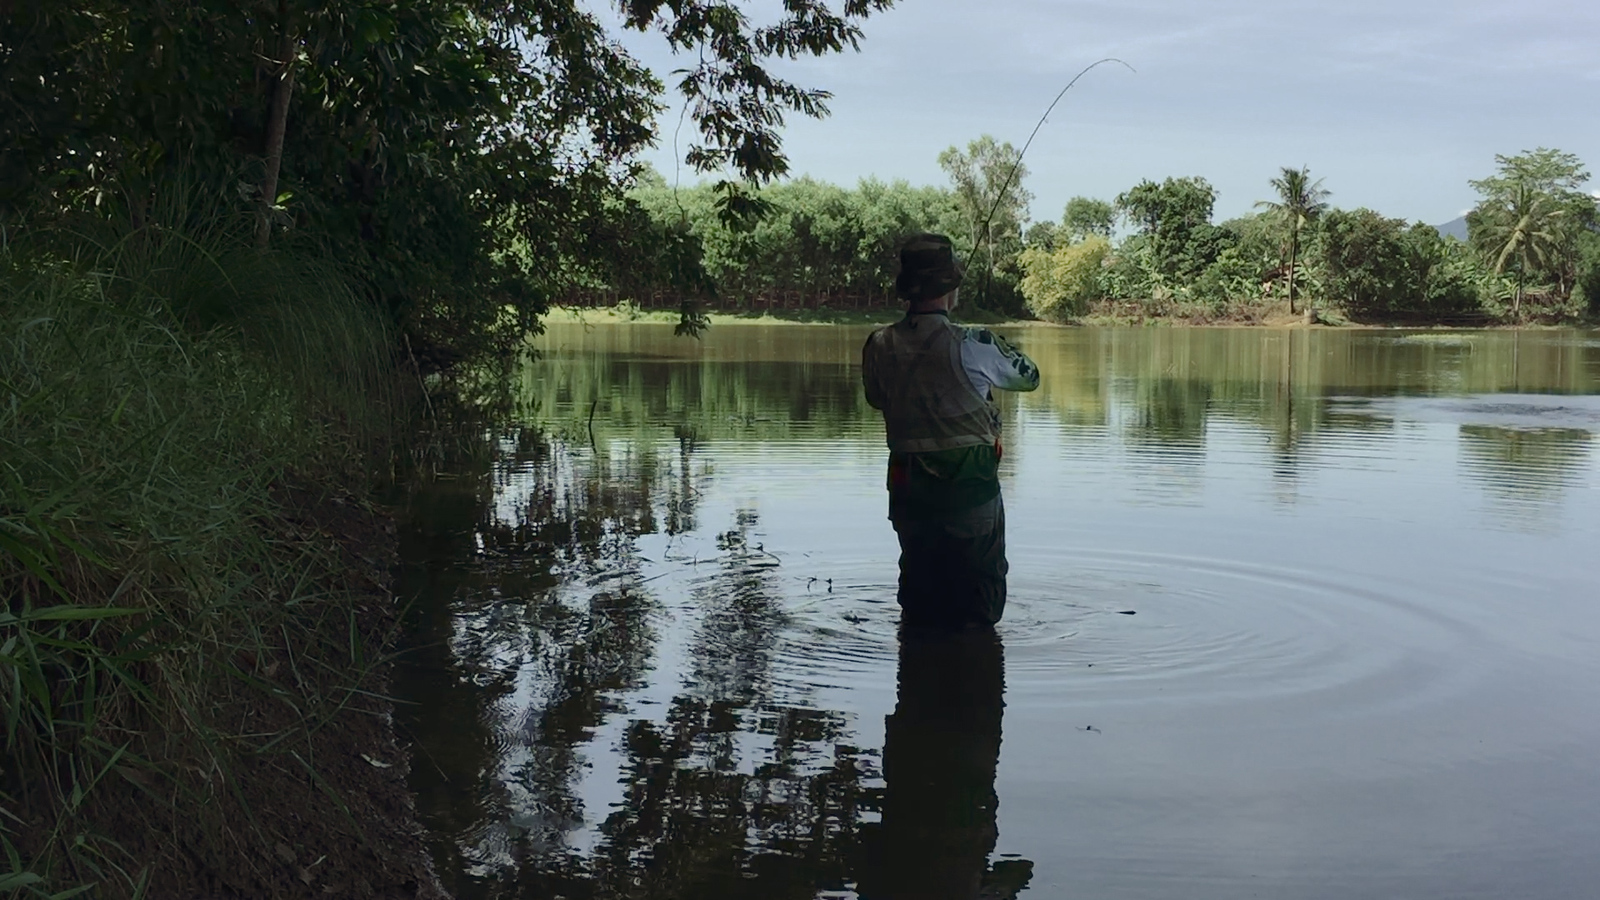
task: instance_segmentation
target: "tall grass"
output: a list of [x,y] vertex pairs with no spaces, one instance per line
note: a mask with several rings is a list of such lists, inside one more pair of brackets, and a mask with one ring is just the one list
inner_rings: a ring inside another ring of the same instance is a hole
[[[193,216],[178,202],[137,229],[65,228],[0,248],[0,711],[4,728],[0,783],[0,891],[62,897],[76,890],[134,897],[145,893],[160,862],[118,844],[106,823],[181,812],[204,831],[208,817],[249,811],[228,773],[235,758],[287,748],[323,724],[357,688],[363,653],[334,543],[295,519],[285,504],[295,489],[362,477],[360,464],[396,416],[387,334],[333,264],[249,248],[247,223]],[[265,702],[282,710],[282,716],[251,716]]]

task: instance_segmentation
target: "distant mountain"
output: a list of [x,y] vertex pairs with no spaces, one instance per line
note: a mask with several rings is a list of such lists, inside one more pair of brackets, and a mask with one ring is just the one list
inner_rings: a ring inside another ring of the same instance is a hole
[[1434,227],[1444,237],[1454,237],[1465,242],[1468,238],[1468,227],[1464,216]]

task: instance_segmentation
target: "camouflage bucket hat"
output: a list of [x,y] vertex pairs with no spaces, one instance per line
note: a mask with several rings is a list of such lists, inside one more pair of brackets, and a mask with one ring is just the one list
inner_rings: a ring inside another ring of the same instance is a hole
[[895,282],[896,293],[908,302],[936,299],[960,287],[965,270],[956,259],[950,239],[942,235],[923,233],[907,239],[900,249],[900,269]]

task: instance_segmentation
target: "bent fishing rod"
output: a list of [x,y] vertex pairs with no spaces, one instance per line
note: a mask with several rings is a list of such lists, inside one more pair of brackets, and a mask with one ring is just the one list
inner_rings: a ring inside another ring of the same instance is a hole
[[[1118,63],[1137,75],[1137,70],[1120,58],[1108,57],[1093,62],[1078,72],[1054,98],[1036,124],[1013,163],[982,225],[975,231],[973,247],[968,256],[969,261],[973,258],[1009,188],[1031,144],[1057,105],[1081,78],[1097,67],[1109,63]],[[986,264],[984,281],[980,294],[981,299],[986,300],[993,268],[991,252],[990,262]]]

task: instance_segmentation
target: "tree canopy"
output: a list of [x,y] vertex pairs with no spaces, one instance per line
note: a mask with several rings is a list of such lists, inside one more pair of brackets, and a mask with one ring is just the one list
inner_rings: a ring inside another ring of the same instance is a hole
[[1028,173],[1018,150],[1013,145],[986,134],[968,143],[965,151],[953,145],[939,154],[938,163],[951,180],[951,187],[966,226],[959,232],[972,256],[968,271],[976,270],[977,277],[969,277],[968,283],[984,292],[980,300],[987,305],[1006,305],[1004,298],[997,303],[989,294],[997,278],[1003,293],[1013,292],[1020,275],[1015,265],[1023,243],[1023,229],[1027,222],[1032,195],[1022,185]]
[[1115,223],[1116,208],[1107,201],[1080,196],[1069,199],[1064,210],[1060,227],[1074,240],[1081,240],[1092,235],[1097,235],[1109,239],[1112,235]]
[[1115,206],[1124,217],[1138,228],[1159,272],[1169,278],[1191,278],[1200,273],[1219,253],[1227,238],[1210,222],[1217,191],[1202,177],[1168,178],[1158,184],[1147,179],[1117,197]]
[[[1554,284],[1556,293],[1565,295],[1589,279],[1588,248],[1600,244],[1597,234],[1600,212],[1595,197],[1581,190],[1591,176],[1577,156],[1546,147],[1511,156],[1496,155],[1497,173],[1470,183],[1482,199],[1467,216],[1470,242],[1497,275],[1509,275],[1513,282],[1513,314],[1520,315],[1523,297],[1529,285]],[[1589,296],[1588,303],[1595,304],[1600,297]]]
[[[579,272],[611,254],[633,217],[616,215],[638,151],[652,141],[665,85],[624,51],[595,14],[574,0],[418,0],[414,3],[175,0],[16,0],[0,12],[0,222],[38,228],[67,214],[119,217],[137,229],[147,224],[154,196],[181,182],[206,199],[194,215],[233,213],[261,217],[273,239],[342,259],[412,338],[460,354],[517,343],[547,301]],[[824,115],[828,94],[776,76],[771,61],[857,48],[863,20],[893,0],[789,3],[759,23],[748,5],[720,0],[626,0],[617,4],[626,28],[658,33],[676,50],[696,55],[675,85],[699,134],[685,159],[700,172],[717,172],[717,210],[732,219],[750,214],[751,186],[787,172],[779,133],[786,114]]]
[[[1581,220],[1594,201],[1572,187],[1560,202],[1541,200],[1534,209],[1561,227],[1530,227],[1502,263],[1486,249],[1497,232],[1487,204],[1476,215],[1476,244],[1443,238],[1433,226],[1397,220],[1367,209],[1341,210],[1327,204],[1329,194],[1305,168],[1285,168],[1264,183],[1273,191],[1255,212],[1213,225],[1214,188],[1199,177],[1142,180],[1111,203],[1075,196],[1058,221],[1033,221],[1019,235],[1021,204],[1013,199],[1003,237],[998,227],[992,245],[971,234],[975,215],[987,215],[979,167],[973,164],[988,146],[996,185],[1004,180],[1002,144],[981,140],[944,154],[962,160],[945,187],[917,187],[868,179],[851,189],[803,179],[772,184],[758,193],[770,211],[752,228],[733,228],[716,214],[714,185],[672,190],[657,175],[643,179],[631,198],[647,211],[650,228],[683,235],[688,262],[703,264],[703,293],[726,307],[760,307],[778,303],[814,305],[892,305],[897,242],[911,232],[933,230],[952,236],[962,256],[975,245],[980,252],[969,262],[965,301],[1003,314],[1025,310],[1041,318],[1071,319],[1101,300],[1163,316],[1260,318],[1287,298],[1292,274],[1294,296],[1331,315],[1431,321],[1519,315],[1515,277],[1526,269],[1525,292],[1539,297],[1541,315],[1571,316],[1600,292],[1600,233],[1590,226],[1568,230],[1568,223]],[[663,271],[622,256],[614,270],[592,284],[615,297],[673,291]],[[993,247],[996,273],[988,298],[979,293]],[[1120,214],[1136,231],[1113,240],[1114,217]],[[1510,233],[1494,249],[1505,250]]]

